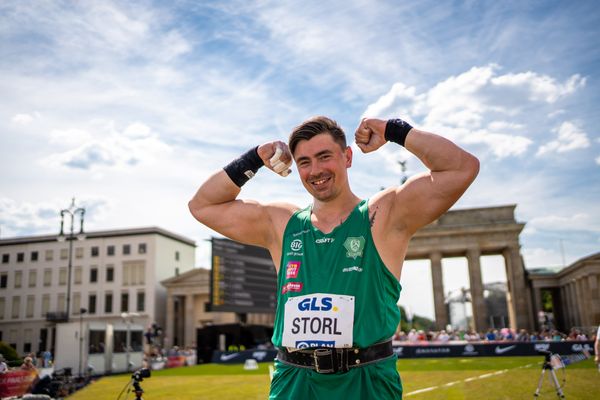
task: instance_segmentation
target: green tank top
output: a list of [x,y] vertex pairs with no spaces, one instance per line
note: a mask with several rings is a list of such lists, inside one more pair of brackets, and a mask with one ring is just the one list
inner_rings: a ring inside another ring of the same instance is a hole
[[[372,238],[368,210],[368,200],[362,200],[354,209],[346,220],[329,234],[324,234],[311,224],[311,206],[296,212],[290,219],[284,232],[282,253],[278,281],[278,298],[274,331],[271,342],[277,347],[282,347],[286,302],[293,297],[318,294],[354,296],[354,321],[352,329],[352,346],[357,347],[367,347],[375,343],[390,339],[395,332],[400,321],[400,314],[397,304],[401,288],[400,284],[383,263],[377,251]],[[321,299],[322,305],[327,306],[327,300]]]

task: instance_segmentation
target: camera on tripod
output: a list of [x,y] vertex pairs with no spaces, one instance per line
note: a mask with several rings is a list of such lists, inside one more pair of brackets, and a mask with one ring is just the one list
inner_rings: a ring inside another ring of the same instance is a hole
[[145,378],[149,378],[151,375],[150,369],[146,368],[142,368],[140,369],[135,371],[132,375],[132,379],[137,382],[141,382]]

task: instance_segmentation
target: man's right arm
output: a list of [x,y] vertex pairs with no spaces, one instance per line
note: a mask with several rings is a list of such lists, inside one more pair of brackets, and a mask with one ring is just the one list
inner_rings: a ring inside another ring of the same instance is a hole
[[[296,209],[293,205],[281,203],[262,204],[256,201],[237,199],[241,189],[224,170],[219,170],[203,183],[188,204],[191,213],[198,221],[217,232],[236,241],[248,244],[264,247],[270,250],[272,254],[280,248],[280,241],[287,222],[289,218]],[[292,161],[286,143],[278,142],[269,142],[258,147],[258,154],[267,168],[274,170],[269,161],[275,153],[277,147],[281,148],[283,152],[280,158],[286,164]]]

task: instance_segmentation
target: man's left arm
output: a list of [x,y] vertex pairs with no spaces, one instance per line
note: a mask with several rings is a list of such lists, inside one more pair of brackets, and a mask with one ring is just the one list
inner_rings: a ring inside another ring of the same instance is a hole
[[[449,209],[461,196],[475,179],[479,170],[479,162],[477,158],[452,142],[438,135],[414,128],[407,124],[400,126],[398,120],[394,121],[395,125],[389,126],[388,121],[376,119],[363,119],[355,135],[357,145],[364,152],[370,152],[380,147],[390,139],[398,142],[422,161],[429,171],[413,176],[403,185],[393,189],[393,201],[390,202],[388,212],[388,228],[400,230],[411,235],[420,228],[432,222]],[[397,140],[399,135],[402,140]]]

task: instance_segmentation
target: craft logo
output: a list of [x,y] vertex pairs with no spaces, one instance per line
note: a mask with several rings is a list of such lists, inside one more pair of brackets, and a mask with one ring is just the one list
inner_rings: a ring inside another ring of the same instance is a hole
[[336,238],[319,238],[321,239],[316,239],[315,242],[317,244],[322,244],[333,243],[335,239]]
[[302,291],[303,283],[299,282],[290,282],[283,285],[282,290],[282,294],[284,294],[288,292],[298,292]]
[[302,240],[298,239],[296,239],[292,241],[290,246],[291,250],[296,251],[298,251],[302,249]]
[[290,261],[287,263],[286,270],[286,279],[295,278],[297,277],[301,264],[301,262],[297,261]]
[[344,245],[347,251],[346,256],[356,259],[357,257],[361,257],[364,249],[365,241],[364,237],[349,237],[345,240]]

